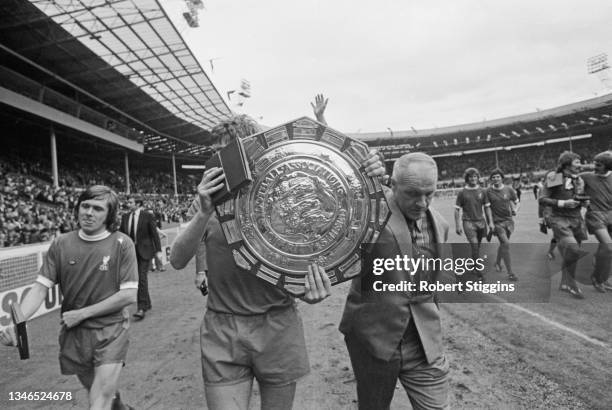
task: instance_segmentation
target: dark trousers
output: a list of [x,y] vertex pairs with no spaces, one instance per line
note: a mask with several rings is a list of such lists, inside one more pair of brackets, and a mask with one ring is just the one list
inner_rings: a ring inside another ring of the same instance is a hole
[[448,378],[449,366],[444,356],[440,357],[434,363],[428,364],[417,332],[412,320],[397,350],[388,362],[373,356],[360,341],[353,338],[349,335],[345,339],[357,384],[358,405],[360,410],[384,410],[389,409],[398,379],[406,391],[414,409],[444,409],[449,408],[448,395],[450,386]]
[[137,301],[138,309],[146,311],[151,309],[151,302],[149,294],[148,285],[148,273],[150,265],[150,259],[144,259],[139,256],[137,257],[138,273],[138,282]]

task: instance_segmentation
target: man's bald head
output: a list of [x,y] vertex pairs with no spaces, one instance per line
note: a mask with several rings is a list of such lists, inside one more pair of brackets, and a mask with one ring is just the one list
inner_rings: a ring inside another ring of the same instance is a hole
[[392,178],[395,184],[403,185],[407,183],[417,183],[422,181],[424,177],[433,177],[437,184],[437,165],[434,159],[425,153],[418,152],[414,153],[409,153],[402,156],[394,163]]
[[437,186],[437,166],[433,158],[426,154],[422,153],[410,153],[402,156],[394,163],[393,174],[391,180],[395,199],[398,206],[404,215],[410,219],[415,220],[421,218],[425,213],[430,204]]

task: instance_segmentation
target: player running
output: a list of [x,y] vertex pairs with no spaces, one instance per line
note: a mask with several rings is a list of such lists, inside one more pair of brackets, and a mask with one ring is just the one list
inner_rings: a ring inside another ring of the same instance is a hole
[[558,241],[559,250],[563,258],[562,275],[560,290],[568,292],[577,299],[584,299],[583,291],[578,287],[575,278],[575,273],[578,260],[586,253],[579,248],[579,244],[587,238],[585,226],[580,210],[581,206],[580,195],[584,195],[584,181],[578,174],[580,166],[580,156],[570,151],[564,151],[559,157],[557,170],[547,174],[545,184],[539,202],[544,206],[552,206],[552,214],[550,218],[550,223],[555,237]]

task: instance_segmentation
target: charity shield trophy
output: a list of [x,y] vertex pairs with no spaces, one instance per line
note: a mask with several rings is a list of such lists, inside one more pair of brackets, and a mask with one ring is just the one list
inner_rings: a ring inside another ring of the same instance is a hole
[[236,195],[216,205],[216,210],[220,223],[237,265],[252,274],[296,296],[304,295],[304,284],[309,263],[315,262],[325,268],[333,285],[354,277],[361,272],[361,244],[374,243],[387,222],[390,213],[379,178],[367,176],[361,164],[367,157],[369,149],[366,145],[309,118],[304,117],[294,121],[248,137],[241,140],[252,182],[238,191]]

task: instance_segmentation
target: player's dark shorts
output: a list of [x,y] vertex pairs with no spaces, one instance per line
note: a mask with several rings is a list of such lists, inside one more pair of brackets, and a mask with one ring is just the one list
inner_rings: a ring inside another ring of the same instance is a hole
[[514,230],[514,224],[513,220],[501,220],[503,221],[498,221],[494,222],[494,229],[497,236],[500,237],[500,235],[505,235],[509,239]]
[[476,240],[480,241],[486,234],[486,225],[484,220],[480,221],[463,220],[463,227],[466,237],[469,241]]
[[205,313],[201,328],[202,371],[205,384],[213,386],[233,385],[255,378],[263,385],[280,386],[292,383],[310,372],[302,321],[294,305],[286,308],[274,309],[264,314],[247,316],[216,312],[209,310]]
[[119,363],[125,363],[129,344],[128,333],[129,322],[125,320],[102,328],[91,328],[77,327],[70,329],[62,328],[59,336],[60,352],[59,357],[61,373],[66,375],[91,373],[95,367],[106,364]]
[[594,211],[590,210],[585,214],[585,219],[586,225],[590,234],[594,234],[596,230],[605,229],[612,233],[612,211]]
[[577,240],[586,240],[588,237],[586,230],[586,226],[582,217],[551,216],[549,220],[555,238],[560,239],[573,236]]

